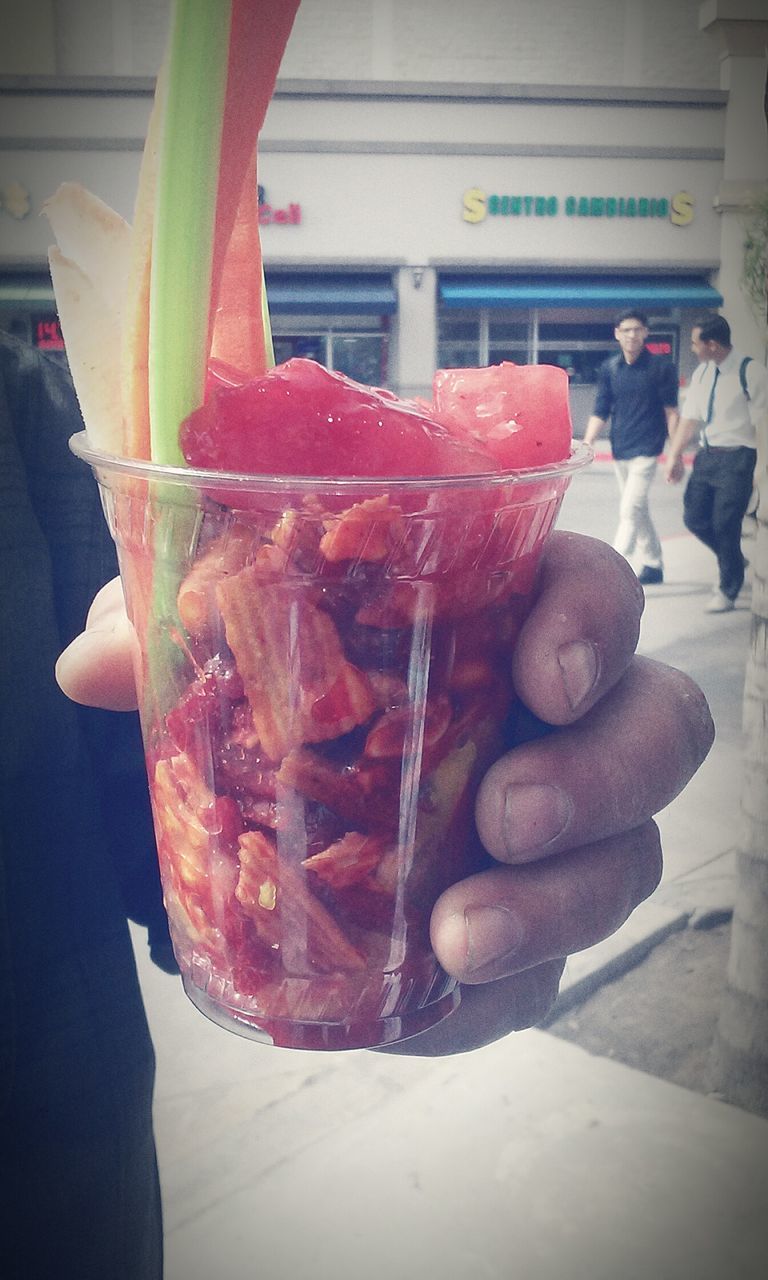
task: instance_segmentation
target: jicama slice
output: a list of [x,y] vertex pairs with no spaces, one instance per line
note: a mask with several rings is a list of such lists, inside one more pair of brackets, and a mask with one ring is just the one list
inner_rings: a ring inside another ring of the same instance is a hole
[[49,264],[55,292],[58,312],[70,367],[83,418],[93,444],[107,453],[119,454],[122,450],[122,410],[120,394],[119,362],[105,357],[105,352],[119,353],[121,340],[119,319],[89,278],[78,265],[54,247],[49,250]]
[[75,262],[91,280],[94,286],[119,314],[125,297],[131,258],[131,228],[125,220],[96,196],[77,183],[68,182],[62,184],[51,198],[44,203],[43,209],[49,221],[61,253]]
[[131,267],[127,288],[121,359],[122,393],[124,424],[124,451],[125,455],[149,459],[151,455],[149,407],[149,314],[152,246],[159,149],[167,82],[167,67],[163,65],[157,78],[154,100],[142,157],[133,221]]
[[109,453],[121,453],[123,432],[120,364],[123,328],[123,309],[131,260],[131,230],[127,222],[94,195],[76,183],[64,183],[44,206],[58,245],[49,251],[50,270],[63,334],[76,391],[92,443]]

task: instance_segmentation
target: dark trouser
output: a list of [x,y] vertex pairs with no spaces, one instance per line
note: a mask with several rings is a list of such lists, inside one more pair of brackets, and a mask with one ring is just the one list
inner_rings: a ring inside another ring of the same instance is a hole
[[719,566],[720,589],[728,598],[735,599],[744,583],[744,562],[741,550],[741,535],[742,523],[752,491],[757,450],[745,447],[731,448],[709,447],[701,450],[694,460],[693,469],[684,494],[684,521],[687,528],[716,554]]

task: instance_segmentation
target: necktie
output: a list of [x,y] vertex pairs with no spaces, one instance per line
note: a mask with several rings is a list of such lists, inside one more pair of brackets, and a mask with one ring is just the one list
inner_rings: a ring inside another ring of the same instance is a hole
[[716,386],[720,375],[720,371],[719,366],[716,366],[712,383],[708,405],[706,421],[705,425],[709,425],[713,417]]

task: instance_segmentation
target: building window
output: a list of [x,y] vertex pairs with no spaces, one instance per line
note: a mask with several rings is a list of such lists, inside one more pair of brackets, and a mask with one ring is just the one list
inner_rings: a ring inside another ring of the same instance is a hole
[[287,317],[273,316],[273,340],[276,364],[294,357],[309,358],[364,384],[387,387],[388,383],[389,338],[388,317],[350,317],[327,321],[321,317]]
[[[471,312],[445,311],[440,315],[438,333],[438,367],[477,367],[508,361],[520,364],[552,364],[566,369],[572,385],[594,386],[600,364],[617,349],[614,334],[614,316],[607,311],[581,310],[562,308],[503,311],[499,309],[481,308]],[[678,342],[676,326],[660,316],[651,322],[649,346],[652,351],[677,359]]]

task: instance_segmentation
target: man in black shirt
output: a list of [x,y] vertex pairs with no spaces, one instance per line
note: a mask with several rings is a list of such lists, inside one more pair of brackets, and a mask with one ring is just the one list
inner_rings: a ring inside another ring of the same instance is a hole
[[676,373],[672,364],[652,356],[645,345],[648,335],[648,320],[642,312],[632,309],[624,312],[617,318],[614,332],[621,350],[600,366],[595,404],[585,432],[585,443],[593,443],[610,419],[610,440],[620,492],[619,524],[614,541],[614,548],[627,558],[637,557],[640,562],[638,577],[642,585],[663,583],[662,547],[650,515],[649,492],[656,470],[658,455],[662,452],[667,436],[672,434],[678,422],[678,389]]

